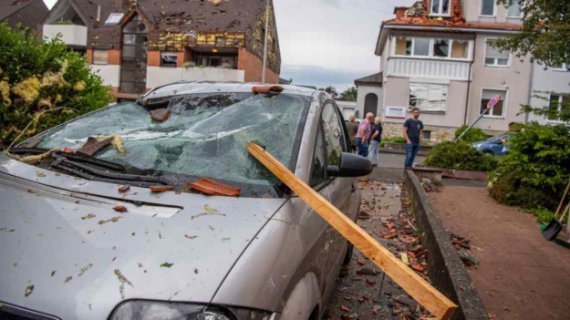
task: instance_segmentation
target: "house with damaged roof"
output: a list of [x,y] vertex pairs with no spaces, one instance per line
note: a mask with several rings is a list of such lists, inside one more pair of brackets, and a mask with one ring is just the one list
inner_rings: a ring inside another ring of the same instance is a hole
[[[63,41],[75,50],[85,52],[88,61],[105,82],[113,88],[119,98],[129,98],[142,93],[149,89],[179,80],[194,81],[215,81],[260,82],[262,78],[266,9],[267,1],[259,0],[173,0],[169,1],[149,0],[59,0],[53,8],[44,23],[43,35],[46,39],[60,35]],[[266,79],[267,83],[278,83],[281,63],[279,44],[273,7],[270,2],[269,12]]]
[[0,2],[0,22],[6,22],[9,26],[14,27],[18,25],[32,29],[39,30],[41,25],[41,21],[48,15],[49,11],[48,9],[42,0],[4,0]]
[[[489,100],[496,95],[501,97],[500,102],[475,125],[491,135],[508,130],[509,123],[529,121],[527,114],[521,113],[521,105],[528,104],[536,90],[564,90],[568,93],[569,73],[561,74],[565,66],[543,70],[545,66],[536,66],[529,57],[519,57],[509,52],[502,52],[495,47],[496,40],[521,31],[522,17],[520,3],[516,0],[509,1],[507,6],[497,5],[495,0],[421,0],[409,7],[396,7],[394,13],[396,17],[382,23],[375,53],[381,57],[382,86],[384,94],[381,101],[385,132],[389,136],[401,136],[403,123],[412,107],[420,108],[425,127],[424,140],[433,142],[452,139],[455,130],[462,125],[473,123],[485,109]],[[553,99],[562,99],[560,95],[554,94]],[[555,78],[560,84],[551,83]]]

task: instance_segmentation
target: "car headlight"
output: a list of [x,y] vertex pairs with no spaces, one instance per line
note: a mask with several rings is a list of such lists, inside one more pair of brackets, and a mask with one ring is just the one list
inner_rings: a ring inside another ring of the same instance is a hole
[[224,308],[212,306],[174,302],[149,301],[143,300],[131,300],[121,303],[113,312],[109,320],[129,320],[133,319],[148,320],[239,320],[243,319],[252,320],[270,320],[272,314],[263,311],[233,308]]

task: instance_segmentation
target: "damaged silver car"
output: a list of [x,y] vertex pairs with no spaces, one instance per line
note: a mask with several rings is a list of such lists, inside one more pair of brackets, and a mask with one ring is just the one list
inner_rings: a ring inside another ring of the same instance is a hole
[[250,319],[320,319],[332,293],[343,261],[351,253],[346,240],[250,155],[246,151],[247,144],[254,140],[353,220],[361,204],[356,177],[370,173],[369,161],[349,153],[348,137],[341,114],[332,99],[325,92],[293,86],[267,87],[251,84],[176,83],[152,90],[137,101],[109,106],[49,130],[14,147],[0,158],[0,319],[192,319],[215,320]]

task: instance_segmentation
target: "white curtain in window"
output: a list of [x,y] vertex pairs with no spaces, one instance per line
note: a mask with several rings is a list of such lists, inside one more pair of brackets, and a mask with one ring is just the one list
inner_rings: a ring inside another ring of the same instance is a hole
[[447,91],[448,89],[446,84],[418,83],[410,82],[410,106],[419,108],[423,111],[446,111]]

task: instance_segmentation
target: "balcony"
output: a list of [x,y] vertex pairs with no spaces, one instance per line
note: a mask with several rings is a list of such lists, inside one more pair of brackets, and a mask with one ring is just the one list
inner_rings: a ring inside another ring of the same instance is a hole
[[468,80],[469,74],[470,62],[468,61],[439,60],[431,59],[403,58],[397,58],[393,57],[388,59],[387,76],[403,76],[413,78],[413,77],[442,79],[451,80]]
[[79,25],[71,24],[47,24],[43,26],[43,34],[44,40],[48,40],[60,36],[62,41],[67,45],[71,47],[78,48],[86,48],[87,44],[87,27]]
[[213,67],[195,67],[183,68],[161,67],[147,67],[147,88],[152,88],[177,81],[183,80],[190,81],[217,81],[226,82],[230,81],[237,82],[244,82],[245,76],[245,71],[243,70],[230,69]]

